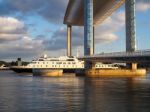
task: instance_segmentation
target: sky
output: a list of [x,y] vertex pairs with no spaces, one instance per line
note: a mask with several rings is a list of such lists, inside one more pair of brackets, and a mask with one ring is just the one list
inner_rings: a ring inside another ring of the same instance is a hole
[[[66,25],[63,24],[63,21],[68,2],[70,0],[0,0],[0,60],[4,60],[8,61],[15,60],[20,57],[24,60],[31,60],[40,56],[44,54],[47,54],[52,57],[55,56],[66,55]],[[96,53],[107,52],[112,52],[125,51],[125,16],[124,5],[123,5],[102,23],[95,28],[95,39],[96,45],[95,49]],[[150,44],[149,46],[150,38],[150,0],[136,0],[136,23],[137,49],[139,50],[146,49],[150,49]],[[73,47],[73,55],[77,55],[76,54],[77,49],[80,49],[80,55],[83,55],[83,48],[84,32],[83,27],[73,27],[73,41],[72,39]]]

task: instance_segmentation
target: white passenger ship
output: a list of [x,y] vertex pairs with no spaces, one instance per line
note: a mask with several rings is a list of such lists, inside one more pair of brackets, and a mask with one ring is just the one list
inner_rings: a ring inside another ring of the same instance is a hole
[[33,68],[45,68],[60,69],[75,69],[80,68],[78,69],[83,68],[84,68],[84,61],[81,61],[77,59],[78,58],[71,56],[73,57],[63,56],[56,58],[48,58],[47,56],[43,56],[45,57],[42,57],[36,60],[31,62],[31,66],[33,66]]
[[84,69],[84,61],[81,61],[76,58],[77,57],[70,56],[72,57],[65,56],[61,56],[57,58],[50,58],[45,55],[45,56],[31,62],[31,64],[30,64],[33,68],[33,75],[37,75],[52,76],[58,76],[62,75],[63,72],[71,73],[75,72],[76,69]]

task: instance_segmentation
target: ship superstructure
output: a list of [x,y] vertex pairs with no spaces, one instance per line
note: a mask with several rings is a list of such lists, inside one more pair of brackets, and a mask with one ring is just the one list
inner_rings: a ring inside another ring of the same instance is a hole
[[77,69],[84,68],[84,61],[81,61],[77,59],[78,58],[72,56],[72,57],[65,56],[61,56],[57,58],[54,58],[42,57],[38,59],[31,62],[29,66],[32,66],[34,68],[45,68],[60,69]]

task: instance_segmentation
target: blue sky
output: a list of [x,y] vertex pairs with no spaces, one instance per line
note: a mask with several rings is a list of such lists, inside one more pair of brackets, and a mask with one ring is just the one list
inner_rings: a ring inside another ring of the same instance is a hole
[[[0,32],[0,60],[14,60],[18,57],[22,57],[25,60],[30,60],[39,56],[45,53],[51,56],[57,56],[66,54],[66,27],[63,23],[63,20],[66,9],[67,8],[68,0],[36,0],[36,2],[33,0],[0,0],[0,27],[1,25]],[[95,35],[96,45],[96,53],[104,52],[121,51],[125,51],[125,18],[124,5],[111,15],[111,17],[107,18],[102,24],[96,27]],[[150,38],[150,31],[149,33],[150,25],[150,0],[136,0],[136,15],[137,49],[150,49],[150,44],[149,46]],[[73,53],[75,56],[77,47],[79,47],[82,56],[83,52],[83,27],[73,27]]]

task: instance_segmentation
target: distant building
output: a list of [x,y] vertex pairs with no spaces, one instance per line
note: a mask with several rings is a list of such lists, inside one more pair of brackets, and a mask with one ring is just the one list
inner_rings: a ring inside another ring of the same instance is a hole
[[22,66],[22,63],[21,58],[18,58],[17,61],[17,66]]

